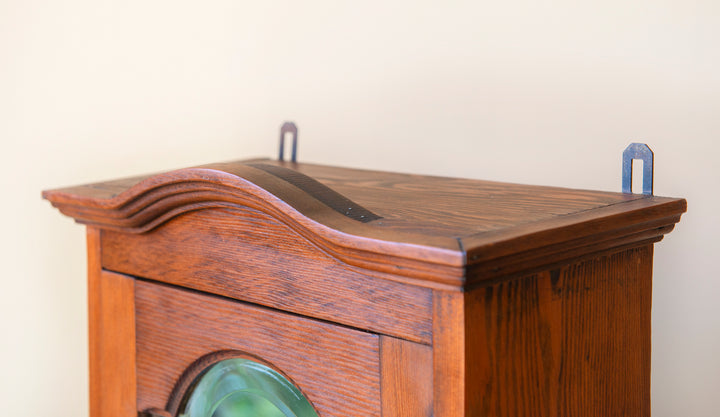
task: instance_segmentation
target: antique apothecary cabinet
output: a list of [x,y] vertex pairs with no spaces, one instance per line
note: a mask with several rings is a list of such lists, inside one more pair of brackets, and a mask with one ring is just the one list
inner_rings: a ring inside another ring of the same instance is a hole
[[243,416],[399,417],[522,416],[648,416],[650,412],[650,323],[653,244],[671,230],[687,207],[683,199],[420,176],[260,159],[188,168],[161,174],[44,192],[57,209],[88,226],[91,417],[172,416],[198,417]]

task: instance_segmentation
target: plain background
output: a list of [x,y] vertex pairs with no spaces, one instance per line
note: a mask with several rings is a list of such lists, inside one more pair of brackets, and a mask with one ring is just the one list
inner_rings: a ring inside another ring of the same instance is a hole
[[299,157],[301,161],[385,170],[614,191],[620,191],[620,153],[632,141],[648,142],[656,153],[655,193],[688,198],[689,210],[675,230],[656,246],[653,310],[652,404],[654,417],[716,416],[720,381],[719,219],[720,47],[720,2],[678,0],[624,1],[364,2],[318,1],[284,2],[129,0],[0,1],[0,98],[2,265],[0,300],[0,406],[3,416],[87,416],[87,329],[84,230],[40,200],[40,190],[225,160],[275,155],[278,128],[284,119],[296,120],[300,129]]

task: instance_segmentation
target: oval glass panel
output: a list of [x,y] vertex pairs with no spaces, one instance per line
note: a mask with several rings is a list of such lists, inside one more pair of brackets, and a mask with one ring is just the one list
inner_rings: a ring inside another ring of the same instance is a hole
[[178,417],[318,417],[311,404],[297,388],[278,372],[262,364],[243,358],[235,358],[221,361],[209,368],[200,378],[196,385],[186,395]]

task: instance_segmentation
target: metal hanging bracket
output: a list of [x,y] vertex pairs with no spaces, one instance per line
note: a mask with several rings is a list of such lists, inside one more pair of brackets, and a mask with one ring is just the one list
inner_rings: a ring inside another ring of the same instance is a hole
[[623,151],[622,174],[622,193],[632,193],[633,161],[638,159],[643,161],[643,179],[642,194],[649,195],[653,195],[653,163],[654,155],[651,149],[645,143],[632,143]]
[[296,125],[292,122],[285,122],[282,126],[280,130],[279,153],[278,161],[284,161],[284,147],[285,137],[286,133],[292,133],[293,135],[292,141],[291,162],[295,163],[297,160],[297,146],[298,130]]

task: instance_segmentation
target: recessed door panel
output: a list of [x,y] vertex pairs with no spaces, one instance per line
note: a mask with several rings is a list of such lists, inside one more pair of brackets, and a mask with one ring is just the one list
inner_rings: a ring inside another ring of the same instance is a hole
[[[138,410],[154,408],[165,409],[171,400],[178,404],[178,399],[170,397],[189,393],[189,388],[177,389],[176,385],[185,383],[183,376],[200,359],[214,352],[233,351],[242,352],[272,366],[297,387],[321,417],[380,416],[379,339],[376,335],[223,298],[145,281],[136,281],[136,309]],[[264,399],[237,397],[237,403],[264,405]]]

